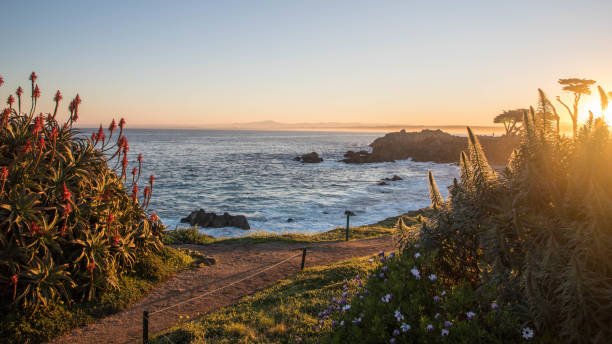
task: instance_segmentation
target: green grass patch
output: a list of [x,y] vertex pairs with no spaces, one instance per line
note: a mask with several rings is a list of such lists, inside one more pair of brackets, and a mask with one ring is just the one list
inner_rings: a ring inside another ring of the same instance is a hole
[[[310,328],[319,324],[317,314],[329,305],[330,299],[339,295],[342,289],[343,281],[356,275],[364,275],[374,266],[364,258],[349,260],[323,267],[313,267],[299,273],[293,278],[280,281],[273,286],[243,299],[238,303],[192,321],[179,325],[163,334],[175,343],[305,343],[316,342],[320,337],[320,333]],[[161,344],[168,342],[160,335],[152,342]]]
[[[217,238],[199,232],[197,228],[192,227],[167,231],[164,234],[164,244],[196,244],[205,245],[214,243],[219,244],[250,244],[274,241],[297,242],[305,242],[340,241],[345,240],[346,233],[345,228],[339,227],[329,231],[320,233],[285,233],[279,234],[260,231],[255,231],[245,236],[230,238],[221,237]],[[362,226],[353,227],[349,229],[349,240],[358,240],[369,239],[383,236],[392,235],[395,231],[395,225],[401,217],[406,225],[410,226],[421,222],[423,217],[427,217],[431,213],[431,209],[420,209],[422,210],[411,211],[402,215],[388,218],[375,224]]]
[[47,307],[26,313],[13,310],[3,310],[0,322],[0,337],[10,343],[38,343],[46,341],[65,333],[74,328],[86,325],[100,318],[117,312],[126,308],[141,298],[157,285],[182,270],[198,266],[202,263],[204,257],[192,251],[180,250],[166,247],[157,253],[152,253],[139,257],[132,268],[128,273],[119,276],[119,289],[104,292],[92,301],[67,303],[63,301],[52,302]]

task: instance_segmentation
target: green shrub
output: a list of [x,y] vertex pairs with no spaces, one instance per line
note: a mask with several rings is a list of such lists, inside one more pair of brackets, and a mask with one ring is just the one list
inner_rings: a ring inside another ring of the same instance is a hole
[[332,300],[332,304],[320,313],[323,328],[330,326],[335,329],[325,338],[324,342],[335,343],[434,343],[441,342],[464,343],[517,342],[521,340],[523,329],[528,330],[512,310],[518,305],[496,303],[494,290],[489,290],[478,293],[468,283],[456,282],[439,278],[432,262],[436,253],[422,250],[416,246],[407,247],[401,255],[397,256],[393,253],[386,256],[382,252],[375,259],[378,263],[364,282],[358,276],[350,281],[345,281],[342,295]]
[[[461,156],[461,179],[450,187],[449,199],[441,203],[437,197],[432,198],[438,206],[437,213],[423,229],[423,243],[426,249],[439,252],[433,262],[443,278],[457,281],[464,278],[474,287],[495,289],[501,303],[525,303],[520,316],[529,316],[538,333],[553,333],[561,340],[572,342],[605,342],[612,334],[612,273],[612,180],[609,172],[612,167],[612,137],[606,123],[600,118],[590,118],[572,139],[559,134],[557,112],[541,90],[539,106],[524,115],[521,146],[515,151],[507,168],[497,173],[492,171],[471,131],[468,132],[469,151]],[[431,177],[431,189],[435,190],[434,181]]]
[[[67,123],[58,123],[56,117],[62,97],[59,91],[54,95],[55,107],[54,112],[36,114],[40,90],[36,84],[37,76],[33,72],[30,77],[31,83],[30,109],[22,112],[22,104],[26,101],[21,86],[16,93],[16,100],[11,94],[0,120],[0,309],[36,309],[60,300],[69,301],[76,299],[92,300],[103,291],[119,288],[119,275],[131,268],[138,256],[159,250],[161,246],[160,235],[162,227],[155,215],[148,219],[145,209],[149,201],[154,181],[153,175],[139,200],[138,185],[142,156],[128,181],[128,142],[122,132],[126,121],[120,120],[118,128],[114,120],[106,133],[102,128],[90,138],[82,138],[72,126],[78,119],[81,100],[78,94],[70,103]],[[108,164],[120,167],[116,173]],[[129,186],[131,195],[125,191]]]
[[[3,314],[0,323],[0,338],[7,342],[14,343],[36,343],[45,342],[76,327],[83,326],[99,318],[119,311],[126,308],[138,300],[148,292],[159,282],[158,277],[151,271],[145,274],[134,270],[126,271],[119,276],[117,283],[120,288],[106,290],[93,301],[68,301],[56,300],[48,303],[43,311],[31,311],[16,309]],[[177,272],[188,268],[198,263],[198,257],[191,256],[187,251],[165,248],[156,254],[162,259],[155,260],[156,264],[147,264],[151,270],[161,270],[167,273],[166,278]],[[141,260],[148,258],[136,257],[135,266],[142,266]]]

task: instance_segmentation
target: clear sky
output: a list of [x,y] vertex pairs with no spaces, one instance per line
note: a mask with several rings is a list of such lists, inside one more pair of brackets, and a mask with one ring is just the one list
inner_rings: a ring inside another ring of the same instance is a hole
[[537,88],[542,87],[551,96],[562,94],[555,80],[564,77],[584,77],[596,80],[612,91],[612,1],[250,1],[17,1],[1,0],[0,5],[0,73],[7,83],[0,90],[0,97],[4,98],[19,85],[28,85],[27,77],[32,70],[39,73],[43,102],[51,111],[50,99],[57,88],[70,98],[78,91],[83,99],[81,125],[93,125],[123,116],[131,127],[186,126],[268,120],[287,122],[349,122],[417,124],[490,124],[493,116],[507,108],[525,107],[535,102]]

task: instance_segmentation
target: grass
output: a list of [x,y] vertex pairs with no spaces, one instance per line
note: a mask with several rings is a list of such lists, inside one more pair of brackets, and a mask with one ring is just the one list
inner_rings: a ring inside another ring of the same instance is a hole
[[201,266],[204,257],[192,251],[180,250],[166,247],[159,253],[146,255],[138,258],[132,270],[128,273],[120,276],[118,289],[108,291],[97,297],[94,301],[66,303],[62,301],[52,302],[44,310],[33,313],[28,313],[5,310],[0,318],[0,335],[2,339],[12,343],[36,343],[43,342],[67,332],[74,328],[86,325],[98,319],[126,308],[141,298],[157,285],[182,270]]
[[318,341],[320,333],[311,328],[318,324],[318,313],[329,306],[330,298],[339,296],[342,290],[343,281],[358,274],[364,276],[374,266],[364,258],[356,258],[327,266],[310,268],[299,273],[293,278],[279,281],[274,285],[255,294],[244,298],[238,303],[177,326],[156,337],[152,343],[163,344],[168,342],[164,336],[176,343],[309,343]]
[[[275,241],[294,242],[305,242],[340,241],[345,240],[345,228],[339,227],[326,232],[310,234],[292,233],[283,233],[279,234],[264,232],[255,232],[245,236],[233,238],[225,238],[227,237],[216,238],[199,232],[196,227],[165,231],[164,244],[198,244],[203,245],[214,244],[245,244]],[[426,217],[431,211],[431,209],[419,209],[421,210],[411,211],[402,215],[388,218],[375,224],[350,228],[349,233],[349,240],[360,240],[392,235],[395,231],[395,226],[400,217],[403,219],[406,225],[410,226],[420,222],[422,217]]]

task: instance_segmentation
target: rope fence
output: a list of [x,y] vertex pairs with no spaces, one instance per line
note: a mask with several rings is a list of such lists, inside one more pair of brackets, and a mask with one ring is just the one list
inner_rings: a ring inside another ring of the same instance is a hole
[[[245,277],[225,285],[199,295],[177,303],[152,312],[144,311],[143,314],[143,344],[149,344],[149,338],[148,334],[149,330],[149,320],[150,316],[160,313],[204,297],[212,294],[216,292],[235,285],[246,280],[250,279],[274,268],[290,260],[302,256],[300,270],[304,269],[306,257],[306,252],[308,248],[304,247],[299,249],[301,252],[260,270]],[[160,334],[168,343],[173,344],[175,343],[164,334]]]

